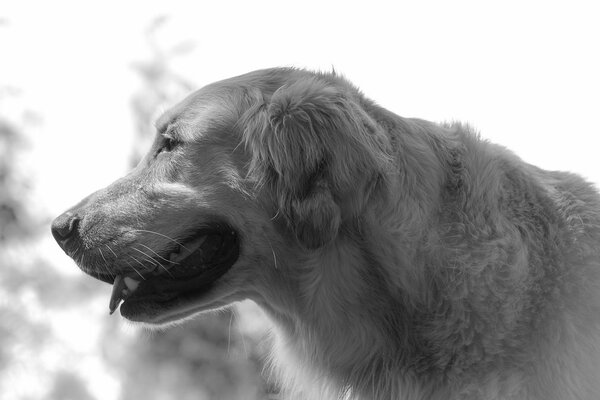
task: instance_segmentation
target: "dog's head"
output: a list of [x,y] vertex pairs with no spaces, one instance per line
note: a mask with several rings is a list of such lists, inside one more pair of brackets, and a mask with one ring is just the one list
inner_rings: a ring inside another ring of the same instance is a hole
[[290,69],[275,69],[256,72],[210,85],[191,95],[158,120],[156,138],[149,152],[135,169],[109,186],[94,193],[57,218],[52,225],[52,233],[62,248],[87,274],[114,285],[110,307],[113,312],[122,300],[121,314],[131,320],[160,324],[176,321],[201,311],[218,308],[245,298],[264,301],[273,286],[290,285],[294,270],[308,255],[333,245],[338,238],[352,231],[373,192],[381,182],[387,161],[388,139],[363,108],[368,105],[357,90],[339,77]]

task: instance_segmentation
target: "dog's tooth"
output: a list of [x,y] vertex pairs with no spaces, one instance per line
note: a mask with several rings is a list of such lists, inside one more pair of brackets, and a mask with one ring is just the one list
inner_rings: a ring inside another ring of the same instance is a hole
[[111,316],[117,308],[124,296],[128,294],[127,290],[127,286],[126,286],[122,275],[117,275],[114,281],[110,300],[109,305],[109,309]]
[[128,295],[134,292],[137,288],[140,282],[130,277],[127,276],[123,278],[124,283],[126,286],[128,290],[127,296]]

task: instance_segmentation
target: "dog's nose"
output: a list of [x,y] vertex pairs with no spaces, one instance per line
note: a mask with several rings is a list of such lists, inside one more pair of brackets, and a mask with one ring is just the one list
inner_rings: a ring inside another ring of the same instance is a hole
[[67,211],[58,217],[52,222],[51,229],[53,236],[60,246],[64,249],[66,244],[76,236],[77,236],[77,228],[80,221],[80,217],[71,211]]

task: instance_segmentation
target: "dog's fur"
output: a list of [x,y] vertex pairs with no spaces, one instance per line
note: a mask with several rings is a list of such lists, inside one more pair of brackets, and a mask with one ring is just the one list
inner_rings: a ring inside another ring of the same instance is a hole
[[[132,173],[92,196],[70,212],[80,216],[79,228],[83,250],[71,254],[87,272],[103,267],[115,273],[128,268],[121,260],[137,254],[131,249],[139,243],[159,254],[169,244],[165,236],[177,239],[183,231],[215,215],[225,219],[240,233],[240,259],[208,292],[168,310],[155,306],[129,318],[151,324],[165,324],[242,299],[252,299],[265,310],[274,323],[275,338],[273,368],[291,398],[442,400],[473,399],[496,400],[599,400],[600,394],[600,197],[593,187],[575,174],[545,171],[523,162],[508,150],[480,139],[468,126],[402,118],[374,104],[341,76],[294,69],[269,69],[211,84],[190,96],[159,119],[157,139],[152,151]],[[178,148],[161,153],[165,134],[178,134]]]

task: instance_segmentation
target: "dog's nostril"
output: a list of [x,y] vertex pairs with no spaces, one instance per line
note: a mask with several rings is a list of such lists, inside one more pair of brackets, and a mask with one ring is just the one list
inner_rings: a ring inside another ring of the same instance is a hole
[[58,217],[54,220],[51,226],[51,230],[54,237],[57,241],[61,244],[72,236],[76,232],[80,219],[79,217],[71,212],[66,212]]

